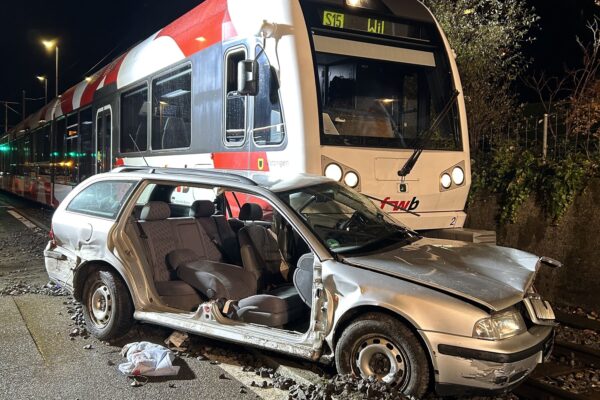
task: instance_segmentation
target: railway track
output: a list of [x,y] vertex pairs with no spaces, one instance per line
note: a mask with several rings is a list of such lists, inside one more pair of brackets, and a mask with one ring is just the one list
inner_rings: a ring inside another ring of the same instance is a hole
[[[551,384],[547,382],[557,382],[557,378],[579,373],[583,373],[590,368],[595,369],[600,368],[600,351],[583,345],[562,341],[556,341],[553,351],[554,358],[568,360],[568,364],[552,361],[537,368],[531,376],[521,385],[512,392],[521,399],[530,400],[563,400],[600,400],[600,387],[592,387],[592,382],[588,382],[588,386],[576,393],[565,389],[556,384]],[[557,320],[563,325],[579,329],[600,331],[600,322],[562,312],[556,311]]]
[[0,207],[15,212],[37,227],[47,232],[50,231],[51,218],[53,210],[45,206],[13,195],[4,191],[0,191]]

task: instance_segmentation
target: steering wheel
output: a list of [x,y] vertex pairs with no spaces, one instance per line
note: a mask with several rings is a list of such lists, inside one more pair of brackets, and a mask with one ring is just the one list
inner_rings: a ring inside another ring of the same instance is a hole
[[343,230],[350,230],[350,227],[360,220],[362,217],[361,213],[359,211],[355,211],[349,219],[338,224],[338,229]]

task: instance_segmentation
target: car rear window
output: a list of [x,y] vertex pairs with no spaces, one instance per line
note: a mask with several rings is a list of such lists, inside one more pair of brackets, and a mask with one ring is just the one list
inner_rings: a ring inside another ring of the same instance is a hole
[[104,218],[115,219],[125,200],[134,186],[135,181],[103,181],[92,184],[76,195],[67,207],[68,211],[80,213]]

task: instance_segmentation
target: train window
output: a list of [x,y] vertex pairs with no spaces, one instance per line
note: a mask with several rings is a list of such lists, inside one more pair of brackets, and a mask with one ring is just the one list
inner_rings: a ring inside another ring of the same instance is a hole
[[225,85],[226,89],[225,98],[225,135],[224,140],[226,145],[233,146],[240,146],[244,144],[246,133],[246,105],[247,100],[246,96],[242,96],[237,93],[238,78],[237,73],[237,64],[246,58],[246,52],[245,48],[238,48],[227,53],[225,65],[226,79]]
[[35,144],[34,146],[35,152],[34,161],[37,163],[47,163],[50,159],[50,126],[48,123],[44,126],[35,133],[34,140]]
[[78,169],[79,137],[78,114],[74,113],[67,116],[66,123],[66,128],[64,146],[63,148],[66,160],[63,166],[64,170],[63,174],[66,178],[68,184],[73,185],[78,183]]
[[147,138],[148,134],[147,129],[148,101],[148,91],[146,83],[123,94],[121,98],[121,120],[120,149],[121,153],[138,152],[147,150]]
[[256,51],[259,56],[257,60],[259,64],[259,91],[257,95],[254,99],[254,120],[253,139],[258,146],[277,145],[282,143],[284,139],[284,125],[280,100],[278,78],[274,69],[270,64],[267,56],[260,46],[257,46]]
[[123,205],[124,200],[133,187],[134,182],[128,181],[103,181],[92,184],[76,195],[67,207],[67,211],[75,212],[105,218],[114,219]]
[[180,148],[186,148],[190,146],[191,136],[191,67],[188,65],[153,80],[152,89],[152,150]]
[[66,138],[73,138],[78,136],[79,127],[78,126],[78,117],[77,113],[74,113],[67,116],[67,127]]
[[66,127],[66,118],[62,117],[57,119],[54,126],[52,151],[52,155],[56,158],[56,162],[60,162],[63,157],[63,148],[64,138]]
[[94,154],[95,152],[93,142],[92,129],[93,117],[91,107],[80,111],[80,120],[79,129],[80,141],[79,164],[79,178],[81,182],[94,174]]

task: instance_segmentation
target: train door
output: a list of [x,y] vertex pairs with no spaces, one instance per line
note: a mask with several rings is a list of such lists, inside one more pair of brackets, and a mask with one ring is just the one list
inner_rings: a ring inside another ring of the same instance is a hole
[[255,48],[255,58],[257,62],[259,78],[258,83],[258,90],[256,95],[252,97],[252,103],[249,134],[250,152],[252,156],[249,170],[268,171],[269,167],[267,156],[267,151],[272,150],[281,150],[284,144],[285,134],[285,128],[280,97],[277,72],[270,62],[267,53],[258,44]]
[[96,153],[96,173],[108,172],[111,168],[112,153],[111,151],[112,147],[111,140],[113,128],[112,123],[112,110],[111,106],[106,106],[97,110],[96,115],[95,147]]
[[224,123],[222,142],[225,147],[226,151],[213,156],[214,167],[218,169],[236,169],[245,170],[250,169],[249,144],[248,136],[249,116],[249,96],[243,95],[238,93],[238,71],[237,67],[239,62],[247,58],[247,50],[243,43],[234,43],[225,51],[224,58],[224,106],[223,125]]

